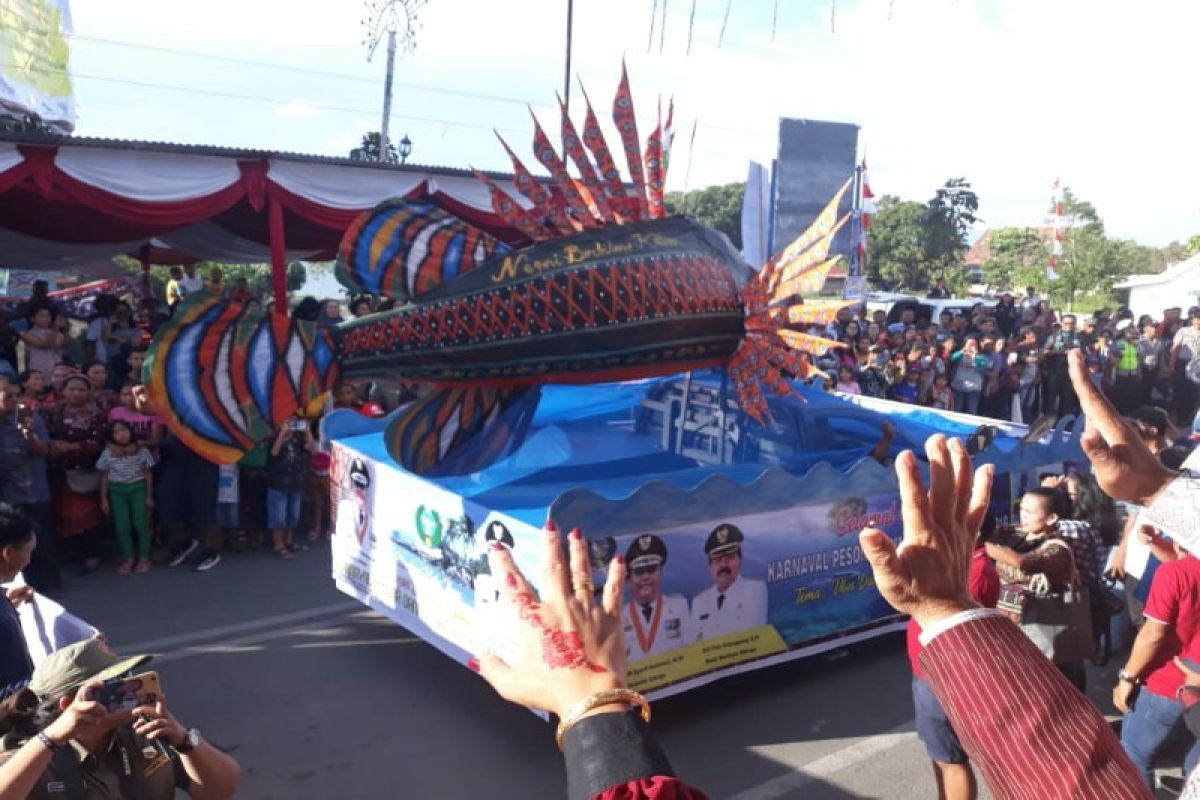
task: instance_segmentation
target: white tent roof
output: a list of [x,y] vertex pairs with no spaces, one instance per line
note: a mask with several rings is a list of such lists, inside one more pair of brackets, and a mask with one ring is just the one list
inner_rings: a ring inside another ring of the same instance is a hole
[[1172,283],[1178,280],[1195,275],[1200,276],[1200,254],[1196,254],[1187,259],[1172,266],[1160,273],[1135,275],[1131,276],[1121,283],[1116,284],[1114,288],[1121,288],[1130,289],[1140,287]]

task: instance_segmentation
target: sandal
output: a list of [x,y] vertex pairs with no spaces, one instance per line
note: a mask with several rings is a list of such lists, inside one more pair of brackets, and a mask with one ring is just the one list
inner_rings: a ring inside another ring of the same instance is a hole
[[294,554],[289,549],[285,548],[275,548],[273,551],[276,557],[282,560],[291,560],[295,558]]
[[308,546],[303,544],[290,543],[292,544],[287,545],[287,549],[293,554],[299,552],[306,551],[310,550]]

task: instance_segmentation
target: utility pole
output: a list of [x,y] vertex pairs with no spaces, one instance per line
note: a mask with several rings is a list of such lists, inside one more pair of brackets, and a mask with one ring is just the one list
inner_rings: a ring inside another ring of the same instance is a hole
[[380,143],[378,161],[387,162],[389,150],[389,133],[395,59],[398,48],[402,46],[405,52],[411,52],[415,47],[415,36],[417,24],[417,12],[427,0],[365,0],[364,15],[361,21],[366,32],[363,44],[368,48],[368,63],[372,59],[386,32],[388,44],[382,120],[380,128]]
[[397,39],[396,32],[394,28],[389,30],[384,94],[383,113],[380,130],[380,141],[379,162],[386,162],[389,149],[389,127],[392,97],[395,56],[397,47]]

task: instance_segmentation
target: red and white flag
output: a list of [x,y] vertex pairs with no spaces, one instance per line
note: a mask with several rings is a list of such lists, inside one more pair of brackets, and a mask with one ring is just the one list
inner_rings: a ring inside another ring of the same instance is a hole
[[1063,203],[1061,183],[1061,178],[1056,178],[1053,187],[1053,206],[1054,210],[1052,220],[1053,240],[1050,261],[1046,272],[1048,280],[1057,280],[1059,276],[1057,270],[1058,259],[1063,253]]
[[870,227],[873,216],[877,213],[877,206],[875,200],[875,195],[871,189],[868,176],[867,165],[864,157],[861,167],[860,190],[861,194],[860,211],[860,223],[858,227],[858,238],[857,247],[860,263],[865,261],[867,250],[867,233]]

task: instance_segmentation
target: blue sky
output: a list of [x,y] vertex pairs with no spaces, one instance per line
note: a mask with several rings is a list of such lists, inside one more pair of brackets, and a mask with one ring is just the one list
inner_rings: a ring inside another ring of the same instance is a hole
[[[691,0],[668,0],[664,48],[646,51],[654,0],[576,0],[575,69],[604,117],[625,56],[646,135],[657,97],[675,95],[678,131],[668,188],[694,188],[743,179],[748,159],[770,160],[781,115],[859,123],[875,191],[924,201],[945,178],[966,176],[980,195],[982,216],[991,226],[1041,224],[1056,175],[1097,206],[1113,234],[1157,245],[1200,233],[1200,161],[1195,156],[1196,109],[1190,88],[1194,31],[1200,29],[1200,2],[1167,0],[1152,4],[1032,0],[838,0],[835,30],[831,30],[831,0],[780,0],[774,40],[771,36],[773,0],[735,0],[722,48],[716,45],[726,0],[698,0],[692,52],[685,54]],[[238,146],[344,155],[365,131],[379,129],[384,55],[367,64],[359,1],[208,0],[190,3],[141,0],[73,0],[73,62],[80,134]],[[508,164],[490,129],[496,126],[523,156],[529,152],[529,105],[551,126],[554,93],[562,84],[566,0],[430,0],[420,14],[417,51],[398,60],[391,130],[414,140],[412,162],[505,169]],[[281,65],[282,70],[170,51]],[[698,121],[695,149],[688,148],[693,121]]]

